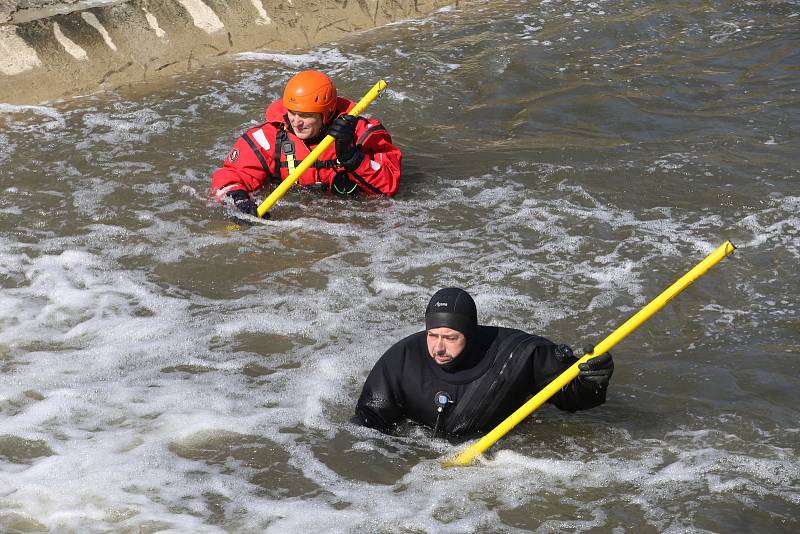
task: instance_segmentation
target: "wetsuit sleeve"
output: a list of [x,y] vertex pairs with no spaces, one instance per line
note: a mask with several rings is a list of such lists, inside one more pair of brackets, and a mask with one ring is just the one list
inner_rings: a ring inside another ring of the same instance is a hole
[[[534,394],[541,390],[554,379],[578,360],[567,345],[543,345],[536,348],[534,356]],[[586,387],[577,378],[573,380],[547,401],[562,410],[573,412],[593,408],[604,403],[606,399],[606,389],[597,389]]]
[[238,189],[242,189],[249,192],[254,191],[262,186],[271,177],[270,166],[274,156],[267,151],[262,149],[252,136],[252,130],[242,135],[236,142],[225,160],[224,164],[212,174],[212,188],[218,191],[223,190],[227,192]]
[[400,179],[402,155],[400,149],[393,145],[389,132],[377,120],[371,119],[367,121],[367,128],[360,128],[356,144],[365,156],[358,167],[347,175],[358,184],[360,189],[369,194],[378,194],[393,196],[398,190]]
[[381,357],[367,377],[355,409],[355,416],[350,420],[354,423],[373,428],[385,433],[390,433],[405,416],[405,412],[398,381],[398,372],[392,372],[392,349]]

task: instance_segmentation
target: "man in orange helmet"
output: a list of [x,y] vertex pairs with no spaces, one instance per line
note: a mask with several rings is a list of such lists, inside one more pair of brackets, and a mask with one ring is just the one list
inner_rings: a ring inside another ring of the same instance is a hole
[[352,116],[345,114],[355,106],[354,102],[337,96],[335,85],[327,75],[314,69],[297,73],[286,84],[282,98],[269,105],[266,111],[266,122],[248,130],[237,140],[222,166],[212,174],[212,186],[218,200],[229,198],[238,210],[250,215],[256,215],[256,205],[250,194],[272,179],[284,180],[327,134],[333,136],[336,140],[298,180],[299,186],[342,195],[351,195],[361,191],[370,194],[394,195],[398,188],[401,169],[401,151],[394,146],[387,130],[375,119]]

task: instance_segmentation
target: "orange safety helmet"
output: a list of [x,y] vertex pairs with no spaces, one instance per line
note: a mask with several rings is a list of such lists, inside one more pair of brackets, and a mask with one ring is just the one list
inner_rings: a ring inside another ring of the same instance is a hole
[[329,118],[336,109],[337,99],[337,94],[335,86],[330,78],[322,72],[314,70],[306,70],[295,74],[286,84],[283,95],[283,103],[286,109],[296,112],[313,112],[322,113],[325,119]]

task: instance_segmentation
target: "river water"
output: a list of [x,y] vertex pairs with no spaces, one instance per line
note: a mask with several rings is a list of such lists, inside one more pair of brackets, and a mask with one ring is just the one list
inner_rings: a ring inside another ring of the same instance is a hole
[[[302,54],[240,54],[202,72],[46,105],[22,107],[0,104],[0,532],[9,532],[797,532],[800,527],[800,401],[799,230],[800,2],[527,1],[468,2]],[[364,378],[379,355],[397,339],[422,328],[422,312],[431,293],[447,284],[465,287],[475,295],[481,322],[521,328],[576,347],[598,342],[727,239],[739,248],[614,349],[616,368],[606,405],[571,415],[545,405],[496,444],[475,466],[445,469],[440,464],[462,447],[410,426],[397,436],[385,436],[348,423]],[[391,87],[368,111],[386,124],[405,154],[401,192],[394,198],[338,199],[292,190],[273,207],[270,222],[232,231],[221,208],[208,199],[209,177],[241,131],[261,120],[264,107],[300,67],[323,68],[337,81],[342,94],[357,98],[382,77]]]

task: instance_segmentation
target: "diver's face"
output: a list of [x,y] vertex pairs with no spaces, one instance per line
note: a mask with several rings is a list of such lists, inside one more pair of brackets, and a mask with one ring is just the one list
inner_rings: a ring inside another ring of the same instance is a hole
[[300,112],[295,112],[288,110],[287,114],[292,127],[296,136],[304,141],[315,137],[320,134],[324,125],[323,116],[321,113]]
[[427,345],[430,356],[435,360],[437,364],[442,365],[451,362],[463,352],[466,342],[466,338],[461,332],[445,327],[441,327],[427,330]]

